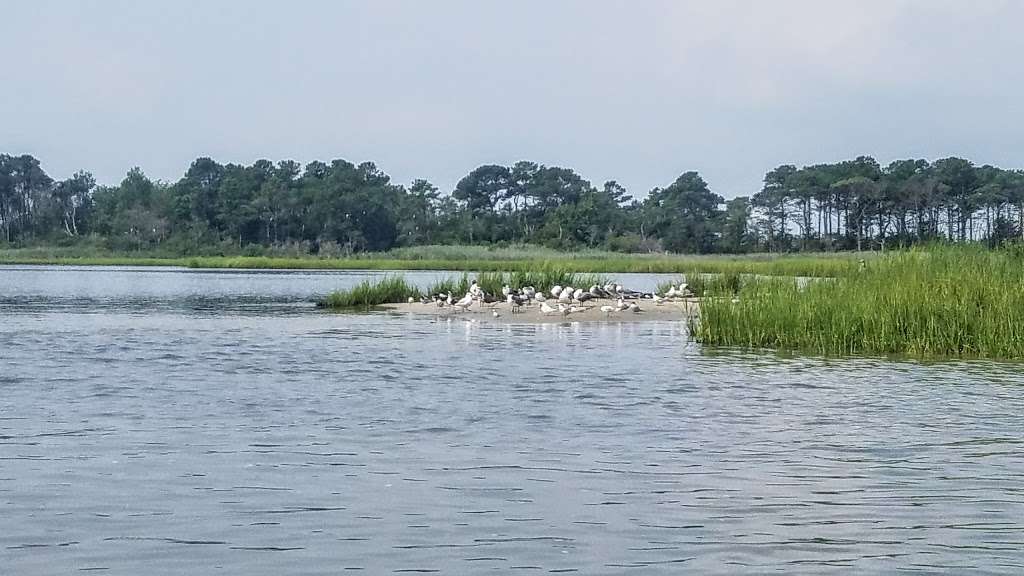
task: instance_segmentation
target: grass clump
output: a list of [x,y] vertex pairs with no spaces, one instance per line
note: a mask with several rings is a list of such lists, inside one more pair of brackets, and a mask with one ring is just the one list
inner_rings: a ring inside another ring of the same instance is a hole
[[894,355],[927,358],[945,357],[1011,359],[1024,357],[1024,257],[1009,250],[985,251],[976,247],[922,249],[890,254],[870,262],[864,270],[845,277],[801,283],[795,279],[761,278],[743,283],[735,303],[731,298],[710,298],[702,301],[699,318],[690,319],[692,337],[704,344],[802,351],[824,355]]
[[411,298],[417,299],[421,297],[420,290],[406,282],[402,276],[386,276],[381,279],[363,281],[350,289],[336,291],[326,296],[317,303],[321,308],[345,309],[368,308],[384,304],[404,302]]
[[451,294],[457,299],[468,292],[471,284],[475,279],[485,292],[500,299],[502,287],[507,284],[514,289],[532,285],[539,290],[548,291],[553,285],[572,286],[587,289],[593,284],[603,283],[605,279],[594,275],[573,273],[560,268],[542,267],[531,271],[464,273],[458,277],[446,278],[428,287],[425,293],[409,283],[401,276],[385,276],[381,279],[364,281],[349,289],[336,291],[319,300],[317,304],[322,308],[345,309],[368,308],[385,304],[405,303],[410,297],[418,301],[424,294],[433,295],[440,293]]
[[574,273],[606,274],[611,273],[726,273],[819,277],[844,276],[856,271],[858,257],[871,259],[872,255],[849,253],[713,255],[629,254],[596,250],[562,252],[547,248],[523,245],[507,247],[465,246],[427,246],[398,248],[389,252],[365,253],[333,258],[325,254],[286,254],[273,252],[269,255],[179,255],[164,251],[115,252],[94,247],[10,248],[0,249],[0,264],[104,265],[159,265],[227,269],[443,270],[461,271],[466,270],[498,272],[535,271],[540,263]]
[[738,294],[742,286],[750,280],[750,276],[734,270],[730,270],[722,273],[712,274],[691,271],[685,274],[684,278],[658,284],[656,290],[660,294],[664,294],[673,286],[677,287],[684,282],[695,297],[714,296],[730,296]]
[[485,271],[472,275],[465,273],[457,278],[448,278],[428,287],[427,294],[451,293],[457,296],[466,294],[473,280],[477,281],[482,290],[488,294],[500,296],[502,287],[507,285],[515,291],[529,285],[538,290],[546,292],[556,285],[587,289],[594,284],[602,285],[608,281],[600,275],[577,273],[563,267],[543,265],[535,269],[506,272],[498,271]]

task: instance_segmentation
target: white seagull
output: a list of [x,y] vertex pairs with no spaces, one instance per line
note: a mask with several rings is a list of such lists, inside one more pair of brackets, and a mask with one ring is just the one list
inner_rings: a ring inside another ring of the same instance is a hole
[[474,301],[472,293],[467,293],[464,297],[453,305],[460,308],[464,311],[468,310]]
[[540,306],[542,314],[549,315],[559,310],[548,305],[546,301],[541,301]]

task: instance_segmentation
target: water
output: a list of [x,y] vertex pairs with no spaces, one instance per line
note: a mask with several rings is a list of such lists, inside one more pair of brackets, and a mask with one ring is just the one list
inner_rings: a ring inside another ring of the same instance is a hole
[[[257,273],[0,267],[0,574],[35,575],[96,571],[106,574],[386,574],[399,573],[762,574],[1021,573],[1024,568],[1024,379],[1018,365],[979,363],[914,364],[871,360],[796,359],[703,351],[689,342],[680,323],[513,325],[384,314],[340,315],[318,312],[308,297],[364,278],[364,273]],[[657,278],[635,277],[637,287]]]

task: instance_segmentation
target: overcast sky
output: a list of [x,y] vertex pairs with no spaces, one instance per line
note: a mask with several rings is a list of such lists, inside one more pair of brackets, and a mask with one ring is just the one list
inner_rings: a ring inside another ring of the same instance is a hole
[[522,159],[574,168],[596,185],[615,178],[637,196],[670,183],[682,172],[697,169],[717,192],[727,197],[756,192],[765,171],[781,163],[808,164],[871,154],[884,163],[896,158],[958,155],[1006,167],[1024,167],[1024,1],[908,1],[538,1],[193,1],[153,2],[0,0],[0,49],[5,56],[0,93],[0,152],[34,154],[53,177],[65,177],[78,169],[90,169],[101,183],[116,183],[136,164],[153,178],[175,181],[198,155],[239,164],[268,159],[373,161],[401,184],[422,176],[448,192],[463,174],[483,163],[509,164]]

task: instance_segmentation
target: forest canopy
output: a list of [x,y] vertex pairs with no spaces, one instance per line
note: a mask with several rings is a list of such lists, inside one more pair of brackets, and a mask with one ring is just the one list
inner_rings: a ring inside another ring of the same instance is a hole
[[259,160],[250,165],[222,164],[205,157],[196,159],[176,183],[156,182],[134,167],[118,185],[98,185],[91,174],[83,170],[62,181],[51,178],[34,156],[1,154],[0,159],[0,245],[23,246],[92,242],[112,251],[155,250],[180,254],[257,254],[270,247],[291,246],[297,252],[335,256],[427,244],[538,244],[560,249],[599,248],[624,252],[724,253],[874,249],[937,241],[1001,243],[1024,235],[1024,173],[956,158],[897,160],[883,167],[871,157],[807,166],[781,165],[767,172],[761,191],[727,200],[715,193],[697,172],[686,171],[673,182],[636,197],[614,180],[596,186],[572,169],[522,161],[509,166],[483,165],[471,171],[447,194],[424,179],[397,185],[371,161],[356,165],[341,159],[329,163]]

